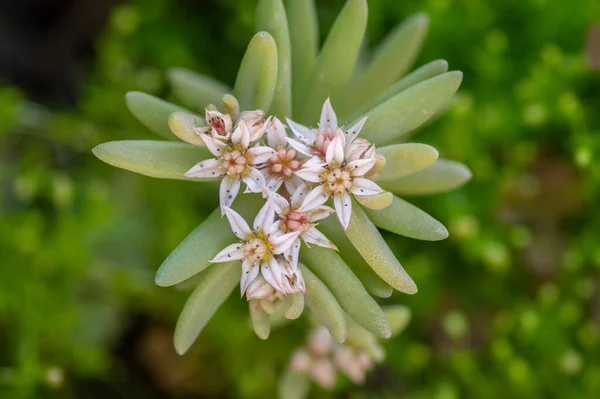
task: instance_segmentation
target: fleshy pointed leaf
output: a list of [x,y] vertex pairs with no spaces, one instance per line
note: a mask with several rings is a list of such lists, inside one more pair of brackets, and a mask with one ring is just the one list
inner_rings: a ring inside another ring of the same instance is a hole
[[440,193],[452,190],[457,188],[469,181],[472,176],[471,172],[468,167],[458,162],[444,159],[438,159],[435,163],[420,171],[405,177],[392,181],[380,182],[380,186],[385,189],[400,195],[426,195]]
[[410,17],[396,27],[376,50],[371,61],[365,69],[357,75],[344,90],[343,94],[339,96],[340,102],[338,106],[338,111],[341,115],[345,115],[354,110],[359,106],[372,99],[393,84],[398,78],[406,73],[412,66],[420,50],[426,34],[430,19],[424,14],[417,14]]
[[386,165],[379,173],[377,182],[393,180],[409,175],[425,168],[433,164],[437,159],[439,155],[438,151],[433,147],[425,144],[411,143],[398,144],[381,147],[377,149],[377,153],[383,155],[386,160]]
[[345,231],[347,236],[354,246],[365,260],[378,275],[380,277],[394,288],[402,292],[409,294],[414,294],[418,291],[416,285],[398,261],[384,240],[380,233],[367,216],[360,206],[353,206],[352,216],[348,227]]
[[[172,252],[162,264],[156,273],[155,280],[156,284],[160,286],[170,286],[181,282],[189,278],[202,271],[211,265],[210,260],[218,253],[228,245],[235,242],[236,238],[233,234],[227,221],[221,218],[220,209],[215,209],[205,221],[204,221],[186,237],[182,243]],[[214,267],[219,267],[220,264],[215,264]]]
[[392,205],[385,209],[379,210],[374,210],[366,209],[365,211],[371,221],[378,227],[388,231],[408,237],[421,240],[434,241],[442,240],[448,238],[448,230],[438,221],[417,207],[398,197],[394,197]]
[[207,323],[221,305],[229,296],[239,282],[241,271],[239,261],[236,261],[217,265],[208,270],[205,277],[191,294],[184,307],[179,317],[175,328],[174,339],[174,343],[177,353],[181,355],[185,353],[193,343]]
[[387,298],[391,296],[393,292],[393,288],[379,277],[366,262],[354,247],[342,229],[339,223],[333,218],[328,218],[320,221],[319,228],[327,237],[331,239],[338,248],[342,257],[346,263],[365,286],[370,294],[383,298]]
[[393,194],[387,192],[383,192],[378,194],[366,196],[355,195],[355,200],[363,206],[369,209],[378,210],[384,209],[388,207],[392,204],[393,198]]
[[332,292],[341,306],[356,322],[367,330],[381,338],[388,338],[391,334],[391,330],[382,310],[368,293],[360,281],[335,250],[314,246],[310,248],[302,248],[301,255],[304,262]]
[[304,295],[300,293],[291,295],[289,295],[291,303],[289,307],[285,313],[285,318],[291,320],[297,319],[303,313],[304,307]]
[[299,264],[305,281],[306,287],[305,301],[310,310],[313,312],[318,321],[326,327],[332,336],[337,342],[342,343],[345,341],[347,334],[347,326],[345,317],[342,309],[334,296],[323,282],[320,281],[306,266]]
[[317,119],[323,103],[327,97],[337,93],[348,81],[354,69],[366,28],[368,10],[366,0],[348,0],[336,20],[328,36],[318,57],[305,87],[306,93],[303,97],[299,121],[307,123],[314,123]]
[[155,133],[167,139],[175,139],[168,125],[168,118],[171,113],[179,111],[188,111],[181,107],[146,93],[133,91],[126,94],[126,103],[131,113],[143,124],[149,129]]
[[444,60],[436,60],[422,66],[400,80],[372,99],[356,109],[348,116],[343,119],[348,120],[356,120],[378,106],[399,93],[417,84],[446,72],[448,69],[448,63]]
[[259,32],[252,39],[249,44],[240,66],[234,88],[234,95],[238,100],[242,109],[252,110],[256,109],[269,110],[272,102],[277,80],[278,71],[277,50],[275,41],[269,33],[265,32]]
[[347,318],[348,332],[347,344],[357,348],[359,348],[367,352],[372,359],[377,363],[383,361],[385,357],[385,352],[383,348],[379,343],[377,338],[372,334],[366,330],[349,317]]
[[288,16],[294,16],[288,20],[291,48],[292,70],[292,92],[293,98],[294,114],[297,113],[307,80],[314,65],[318,49],[318,24],[317,15],[315,9],[314,0],[286,0],[285,4]]
[[260,0],[257,9],[257,30],[261,30],[270,33],[275,40],[277,49],[277,59],[278,63],[277,74],[277,81],[271,106],[270,113],[275,115],[282,119],[286,116],[291,117],[291,74],[292,66],[291,61],[290,38],[286,13],[282,0]]
[[192,180],[184,177],[184,173],[197,163],[212,156],[207,149],[185,143],[180,143],[150,140],[126,140],[109,142],[98,145],[92,150],[95,156],[101,160],[113,166],[135,172],[144,175],[153,177],[186,180]]
[[411,317],[411,311],[408,307],[401,305],[393,305],[384,307],[384,312],[389,323],[391,327],[392,333],[392,337],[402,332],[408,325],[410,321]]
[[225,93],[231,93],[231,88],[219,81],[205,75],[199,74],[183,68],[173,68],[167,71],[167,78],[171,86],[174,97],[184,105],[194,110],[203,114],[205,107],[209,104],[220,104],[221,98]]
[[271,328],[270,319],[268,314],[261,310],[260,305],[258,300],[251,300],[249,303],[250,312],[252,326],[255,333],[260,339],[265,340],[269,338]]
[[173,134],[174,134],[182,140],[191,144],[198,146],[205,147],[205,143],[194,130],[194,128],[204,126],[205,122],[204,118],[200,117],[196,115],[183,112],[175,112],[168,117],[168,124]]
[[451,97],[457,90],[462,80],[462,72],[452,71],[429,79],[401,92],[367,113],[368,118],[361,132],[361,137],[369,140],[378,145],[386,144],[397,140],[407,133],[418,127],[445,106]]
[[[307,399],[311,384],[311,381],[308,375],[303,373],[297,373],[288,369],[284,373],[279,382],[279,399]],[[301,1],[294,1],[298,3]]]

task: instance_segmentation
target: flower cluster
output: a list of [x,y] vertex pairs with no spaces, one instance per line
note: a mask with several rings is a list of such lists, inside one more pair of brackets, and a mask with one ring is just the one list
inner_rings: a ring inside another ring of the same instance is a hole
[[[336,246],[316,228],[318,221],[336,213],[344,229],[348,228],[352,206],[350,194],[364,196],[378,194],[384,191],[366,176],[376,164],[375,147],[365,139],[357,139],[366,117],[346,130],[338,125],[337,118],[328,98],[323,106],[318,129],[313,129],[287,119],[287,123],[294,137],[288,137],[285,124],[276,118],[266,118],[262,110],[222,113],[216,110],[206,110],[206,126],[194,129],[214,157],[200,162],[184,174],[189,178],[222,178],[220,186],[220,205],[222,214],[226,216],[233,232],[241,241],[225,248],[213,258],[211,262],[227,262],[241,259],[242,271],[240,287],[248,300],[257,300],[262,310],[270,314],[276,309],[275,304],[287,294],[305,293],[305,285],[298,263],[302,240],[308,247],[312,244],[336,250]],[[243,182],[246,186],[244,193],[261,193],[266,202],[258,213],[251,228],[245,220],[231,208]],[[324,204],[332,197],[335,209]]]

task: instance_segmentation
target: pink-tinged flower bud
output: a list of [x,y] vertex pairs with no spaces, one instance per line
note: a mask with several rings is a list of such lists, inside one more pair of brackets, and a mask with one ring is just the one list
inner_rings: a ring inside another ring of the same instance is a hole
[[312,366],[311,373],[314,381],[320,386],[325,389],[329,390],[334,386],[336,378],[336,372],[334,366],[331,361],[325,359],[321,359],[314,362]]
[[366,371],[368,371],[372,370],[374,366],[374,362],[373,361],[367,352],[361,351],[358,356],[358,362],[362,368]]
[[258,275],[250,284],[246,292],[246,297],[248,300],[255,299],[260,299],[267,298],[272,295],[275,290],[262,276],[263,275]]
[[306,372],[310,370],[312,364],[312,360],[310,356],[307,351],[301,349],[294,352],[292,356],[290,367],[292,371],[299,372]]
[[242,111],[240,114],[240,120],[242,120],[245,122],[249,129],[255,125],[256,125],[263,122],[262,121],[266,113],[262,110],[254,110],[252,111]]
[[333,349],[334,343],[333,339],[325,327],[320,327],[311,334],[309,339],[308,346],[309,351],[314,355],[318,357],[322,357],[325,356]]

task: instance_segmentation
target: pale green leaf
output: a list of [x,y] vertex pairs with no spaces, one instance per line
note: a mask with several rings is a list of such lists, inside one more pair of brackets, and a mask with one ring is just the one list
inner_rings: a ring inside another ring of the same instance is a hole
[[275,41],[269,33],[265,32],[258,32],[252,39],[249,44],[240,66],[234,88],[234,94],[239,102],[242,109],[249,110],[260,109],[265,111],[269,110],[272,102],[277,80],[278,72],[277,50]]
[[[189,278],[202,271],[211,265],[210,261],[217,253],[236,240],[226,219],[222,219],[220,209],[216,208],[197,228],[192,231],[176,249],[172,252],[162,264],[156,273],[155,280],[156,284],[160,286],[170,286],[181,282]],[[219,267],[218,263],[215,267]]]
[[383,298],[387,298],[391,296],[393,291],[392,287],[381,279],[366,262],[351,243],[338,222],[332,218],[328,218],[321,221],[319,225],[319,230],[335,243],[339,250],[341,255],[344,260],[371,294]]
[[255,333],[260,339],[265,340],[269,337],[271,328],[270,319],[269,315],[266,312],[262,311],[260,304],[258,300],[250,300],[249,303],[249,311],[251,318],[252,326]]
[[318,49],[318,23],[314,0],[286,0],[285,4],[288,15],[293,17],[288,19],[291,48],[292,76],[293,112],[297,114],[307,80],[314,65]]
[[180,68],[173,68],[168,70],[167,74],[167,78],[171,86],[173,96],[184,105],[198,112],[204,114],[205,107],[209,104],[219,105],[223,95],[227,93],[231,93],[231,89],[221,82],[202,74],[196,73],[186,69]]
[[183,112],[175,112],[168,117],[168,124],[173,134],[174,134],[182,140],[191,144],[198,146],[205,147],[205,143],[195,131],[194,128],[204,126],[205,122],[204,118],[200,117],[196,115]]
[[392,204],[393,198],[393,194],[387,192],[383,192],[378,194],[365,196],[355,195],[355,200],[363,206],[369,209],[379,210],[384,209],[388,207]]
[[395,82],[411,68],[420,50],[426,34],[430,19],[424,14],[417,14],[410,17],[396,27],[376,50],[370,62],[365,69],[352,79],[341,95],[334,98],[339,98],[339,104],[336,110],[342,115],[346,115],[391,86]]
[[[308,375],[303,373],[297,373],[289,369],[287,369],[283,374],[279,382],[279,399],[307,399],[311,384],[311,381]],[[295,0],[295,2],[300,2],[302,1]]]
[[313,313],[318,321],[326,327],[332,336],[337,342],[342,343],[345,341],[347,334],[347,326],[345,316],[343,311],[336,299],[324,283],[319,280],[317,276],[309,270],[306,266],[299,264],[306,286],[305,300],[306,304]]
[[347,236],[354,246],[379,277],[396,289],[407,294],[415,294],[417,290],[416,284],[400,264],[384,240],[377,228],[369,219],[361,207],[354,203],[350,223],[345,232]]
[[316,122],[323,104],[326,98],[338,92],[348,81],[354,69],[365,32],[368,12],[366,0],[348,0],[336,20],[326,40],[305,86],[306,94],[303,95],[302,106],[298,120],[312,125]]
[[310,248],[302,247],[301,254],[303,261],[318,278],[328,287],[344,310],[362,327],[381,338],[387,338],[392,334],[382,310],[368,293],[360,281],[336,251],[314,245]]
[[175,328],[174,339],[175,348],[178,354],[184,354],[194,342],[206,324],[239,283],[241,272],[241,267],[239,261],[221,264],[217,264],[208,270],[205,277],[191,294],[184,307],[179,317]]
[[471,179],[472,174],[468,167],[458,162],[444,159],[438,159],[435,163],[424,169],[415,173],[393,181],[385,181],[379,182],[381,187],[399,195],[425,195],[441,193],[455,189],[461,186]]
[[386,165],[379,173],[377,182],[393,180],[412,174],[429,166],[435,162],[439,155],[438,151],[433,147],[425,144],[412,143],[396,144],[377,148],[377,153],[383,155],[386,160]]
[[348,116],[343,119],[345,120],[355,120],[399,93],[419,83],[444,73],[448,71],[448,63],[444,60],[436,60],[422,66],[403,78],[374,98],[355,110]]
[[282,119],[286,116],[291,117],[291,72],[292,68],[291,61],[290,38],[286,13],[282,0],[260,0],[257,9],[257,30],[261,30],[270,33],[276,42],[278,66],[277,71],[277,81],[270,112]]
[[457,91],[462,79],[462,72],[452,71],[429,79],[401,92],[367,113],[368,118],[361,132],[361,137],[369,140],[378,145],[386,144],[397,140],[407,133],[420,126],[447,104],[451,96]]
[[371,221],[378,227],[388,231],[408,237],[421,240],[434,241],[442,240],[448,238],[448,231],[441,223],[417,207],[398,197],[394,197],[392,204],[387,208],[380,210],[374,210],[366,209],[365,211]]
[[410,321],[411,317],[411,311],[408,307],[401,305],[392,305],[384,307],[384,312],[389,323],[391,327],[392,333],[392,337],[402,332],[408,325]]
[[149,129],[155,133],[167,139],[175,139],[168,125],[168,118],[171,113],[179,111],[188,111],[181,107],[146,93],[133,91],[126,94],[126,103],[131,113],[143,124]]
[[213,157],[207,149],[185,143],[181,143],[151,140],[126,140],[109,142],[98,145],[92,150],[95,156],[101,160],[113,166],[135,172],[144,175],[153,177],[186,180],[193,180],[184,177],[184,173],[198,162]]
[[348,335],[346,343],[351,346],[366,351],[373,360],[378,363],[384,360],[385,356],[385,351],[375,336],[366,330],[349,317],[347,317],[348,331]]
[[303,313],[304,307],[304,295],[300,293],[299,294],[289,295],[291,303],[289,307],[285,313],[285,318],[291,320],[297,319]]

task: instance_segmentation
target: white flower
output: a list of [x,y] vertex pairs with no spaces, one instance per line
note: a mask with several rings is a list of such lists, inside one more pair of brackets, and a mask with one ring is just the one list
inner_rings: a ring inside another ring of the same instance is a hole
[[241,241],[230,245],[216,255],[210,262],[226,262],[234,260],[242,260],[241,295],[245,293],[250,283],[254,281],[260,272],[264,278],[273,288],[282,293],[289,293],[291,289],[288,279],[289,272],[286,268],[282,259],[278,256],[290,249],[300,233],[296,232],[278,234],[278,226],[275,222],[275,215],[273,201],[269,199],[261,209],[254,220],[252,231],[247,223],[238,213],[227,207],[223,208],[227,217],[233,232]]
[[221,141],[205,133],[198,133],[209,150],[216,158],[205,160],[197,164],[184,174],[186,177],[199,178],[223,177],[220,187],[220,205],[223,214],[225,207],[231,206],[239,191],[242,180],[247,186],[247,192],[261,192],[265,184],[264,178],[258,167],[269,159],[274,152],[270,147],[257,145],[249,147],[251,140],[250,133],[244,121],[240,121],[237,127],[231,135],[228,142]]
[[311,190],[311,184],[303,183],[292,195],[289,202],[282,196],[271,191],[266,195],[273,199],[275,206],[275,210],[279,218],[279,229],[285,232],[301,232],[294,245],[283,255],[291,262],[296,264],[298,260],[301,239],[308,245],[315,244],[327,248],[337,250],[336,246],[319,231],[317,230],[315,222],[324,219],[336,211],[330,207],[320,204],[313,206],[310,204],[305,204],[307,196]]
[[360,120],[354,125],[344,131],[338,126],[337,117],[331,105],[329,97],[327,98],[323,106],[319,124],[319,128],[315,130],[297,123],[289,119],[287,121],[290,128],[298,140],[288,138],[287,140],[293,148],[305,155],[314,159],[308,162],[318,162],[319,159],[324,160],[328,147],[335,137],[341,133],[346,137],[346,143],[351,144],[359,133],[367,118],[365,117]]
[[327,149],[325,162],[314,166],[308,166],[295,173],[300,177],[309,182],[320,184],[308,194],[303,204],[298,210],[302,212],[308,209],[312,209],[326,202],[329,198],[333,197],[336,212],[343,227],[347,228],[350,220],[352,205],[350,194],[365,196],[378,194],[384,191],[375,183],[363,176],[376,164],[374,149],[368,149],[361,152],[361,154],[366,153],[369,157],[356,159],[356,147],[364,144],[346,145],[346,135],[338,134],[331,142]]
[[286,127],[275,117],[266,131],[267,141],[268,145],[276,151],[265,164],[262,170],[266,180],[266,185],[271,191],[276,191],[284,184],[289,194],[291,194],[302,184],[302,180],[293,173],[300,168],[302,164],[300,157],[303,156],[294,149],[290,147],[287,141]]
[[243,111],[234,119],[230,114],[224,113],[211,109],[205,109],[205,119],[207,126],[195,128],[196,133],[202,136],[204,134],[210,134],[213,138],[231,144],[232,133],[238,128],[242,122],[245,123],[250,135],[250,143],[253,143],[261,139],[269,122],[270,118],[266,121],[263,121],[265,114],[264,110]]

